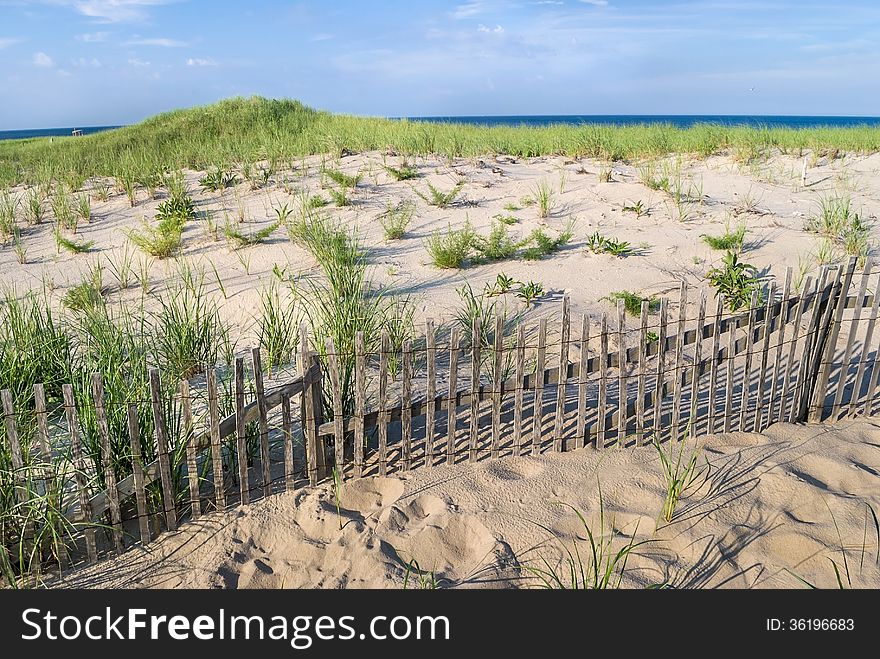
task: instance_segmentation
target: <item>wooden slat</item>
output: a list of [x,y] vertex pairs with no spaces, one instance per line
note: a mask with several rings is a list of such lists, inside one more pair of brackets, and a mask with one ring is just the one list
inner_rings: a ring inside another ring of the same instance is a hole
[[471,401],[469,419],[469,449],[468,458],[470,462],[476,461],[477,457],[480,412],[479,407],[480,376],[481,358],[481,319],[477,315],[473,320],[471,336],[471,372],[470,383]]
[[565,376],[568,372],[570,335],[570,300],[567,292],[563,297],[560,341],[559,364],[560,376],[557,383],[557,391],[554,430],[554,450],[560,452],[564,450],[563,434],[565,419],[565,403],[567,384]]
[[181,379],[180,386],[181,409],[183,425],[183,437],[186,443],[185,449],[186,453],[187,473],[190,498],[191,514],[191,519],[197,519],[201,514],[200,488],[196,452],[190,389],[189,382]]
[[127,422],[129,438],[132,455],[132,467],[136,505],[140,537],[142,544],[147,545],[151,539],[149,524],[148,502],[147,498],[140,436],[138,411],[136,405],[132,404],[127,407]]
[[380,476],[386,476],[388,472],[388,427],[389,419],[387,394],[389,378],[389,355],[391,348],[390,337],[387,331],[383,330],[381,336],[379,370],[379,376],[378,407],[379,411],[378,430],[378,436],[379,440],[378,451],[379,472]]
[[767,419],[765,427],[769,426],[776,417],[775,407],[779,390],[779,378],[781,373],[783,350],[785,343],[787,320],[785,313],[790,299],[792,278],[793,273],[792,268],[787,267],[781,300],[779,306],[780,312],[776,316],[779,322],[777,342],[775,350],[775,356],[771,379],[771,384]]
[[682,281],[680,286],[679,311],[675,348],[674,375],[675,388],[673,394],[673,402],[671,428],[671,436],[676,442],[680,437],[680,426],[682,397],[684,366],[685,331],[688,295],[688,287],[686,282]]
[[532,456],[540,453],[543,435],[543,399],[546,347],[547,325],[546,317],[539,320],[539,329],[536,360],[536,380],[534,392],[532,438]]
[[827,292],[829,296],[839,280],[841,271],[839,265],[835,269],[835,279],[833,283],[827,285],[830,268],[826,267],[822,269],[817,288],[817,294],[811,309],[811,316],[803,344],[795,388],[794,400],[792,406],[790,421],[806,420],[809,409],[809,382],[811,375],[814,348],[824,314],[822,306],[824,302],[827,307],[825,311],[831,310],[830,301],[823,302],[822,296]]
[[[698,331],[695,345],[690,390],[691,401],[688,419],[689,435],[691,439],[696,438],[698,431],[697,425],[698,423],[700,372],[703,364],[702,349],[702,331]],[[707,300],[705,291],[701,291],[698,312],[697,328],[700,329],[704,326]]]
[[493,352],[493,379],[492,402],[492,434],[491,457],[498,458],[500,454],[501,439],[501,419],[503,374],[502,370],[504,354],[504,326],[503,319],[500,313],[496,313]]
[[331,385],[334,429],[334,455],[336,476],[341,480],[345,479],[344,466],[344,433],[343,404],[339,370],[339,361],[334,341],[328,336],[325,341],[325,348]]
[[[852,417],[858,413],[860,393],[864,382],[864,378],[873,345],[872,341],[878,317],[878,305],[880,305],[880,283],[880,275],[878,275],[867,327],[854,383],[853,392],[847,404],[847,408],[846,412],[847,416]],[[870,409],[872,400],[868,399],[866,408]]]
[[436,398],[437,394],[436,385],[436,339],[433,319],[429,318],[425,320],[426,352],[426,428],[425,451],[425,466],[434,466],[435,454],[434,445],[435,433]]
[[[859,304],[855,309],[849,325],[847,340],[837,381],[834,401],[832,409],[832,419],[836,421],[839,417],[851,364],[853,349],[861,315],[862,308]],[[868,280],[872,265],[872,260],[870,256],[866,257],[858,288],[857,299],[863,299],[866,293]],[[857,392],[854,388],[853,395],[857,396]]]
[[523,417],[524,379],[525,347],[525,325],[520,321],[517,328],[515,363],[515,380],[514,423],[511,449],[514,456],[519,456],[521,452],[523,431],[522,425]]
[[86,544],[87,558],[90,563],[95,562],[97,558],[97,553],[95,537],[95,528],[91,526],[92,518],[92,511],[88,491],[88,482],[86,476],[86,466],[83,458],[78,419],[72,385],[64,384],[62,390],[66,417],[68,426],[68,430],[80,511],[79,521],[82,526]]
[[707,425],[707,433],[712,434],[716,432],[716,407],[718,403],[717,393],[718,379],[718,373],[720,362],[720,350],[721,322],[724,309],[725,300],[723,295],[719,294],[716,297],[716,306],[713,318],[713,325],[710,368]]
[[49,442],[50,435],[48,423],[48,415],[46,402],[45,389],[43,383],[36,383],[34,388],[35,412],[37,424],[36,432],[37,443],[42,461],[47,465],[51,462],[51,456]]
[[95,414],[98,430],[102,460],[102,468],[108,499],[114,547],[117,554],[121,554],[123,550],[122,535],[122,525],[119,495],[117,488],[117,479],[115,469],[113,465],[113,455],[104,397],[103,380],[101,374],[96,372],[92,374],[91,383],[93,400],[95,405]]
[[627,424],[627,379],[626,348],[626,314],[625,305],[623,299],[617,299],[618,323],[618,386],[617,427],[617,447],[622,449],[625,443]]
[[258,412],[259,441],[260,449],[261,472],[263,488],[263,496],[270,496],[272,489],[271,465],[269,441],[268,407],[266,403],[261,356],[259,347],[254,347],[251,351],[255,396]]
[[880,345],[875,350],[875,356],[872,365],[872,370],[867,392],[864,415],[873,415],[876,400],[875,396],[878,384],[880,380]]
[[834,356],[845,307],[845,303],[852,281],[857,263],[856,257],[851,257],[847,265],[842,286],[837,297],[837,302],[828,332],[828,337],[824,347],[823,355],[818,356],[822,360],[820,372],[813,395],[813,404],[810,416],[811,421],[822,421],[830,374],[834,364]]
[[412,467],[412,386],[413,364],[413,349],[411,339],[405,339],[402,345],[402,357],[403,361],[402,376],[402,395],[401,402],[402,408],[401,435],[403,458],[403,471],[409,471]]
[[[789,407],[787,402],[791,388],[793,372],[799,333],[801,329],[801,323],[808,296],[815,294],[812,277],[808,276],[804,282],[804,286],[799,296],[794,318],[791,338],[789,342],[785,366],[782,375],[782,384],[779,414],[777,418],[777,422],[783,422],[788,418],[787,413]],[[796,407],[793,402],[792,408]]]
[[237,357],[234,364],[234,400],[236,419],[236,448],[238,463],[240,498],[241,505],[247,505],[250,501],[250,492],[247,445],[246,425],[244,420],[245,392],[245,384],[244,361],[242,357]]
[[648,327],[648,321],[650,302],[647,300],[642,300],[640,311],[639,347],[637,390],[636,397],[636,439],[635,443],[637,446],[645,444],[645,401],[646,379],[646,350]]
[[774,308],[776,289],[775,282],[770,282],[763,321],[764,325],[764,332],[761,350],[761,354],[755,410],[753,417],[753,432],[760,432],[764,429],[762,425],[764,400],[770,344],[774,320],[771,314]]
[[[582,448],[587,444],[585,436],[587,407],[587,365],[589,358],[589,318],[585,313],[582,318],[580,353],[579,360],[577,417],[576,430],[576,448]],[[521,387],[518,391],[521,398]]]
[[736,328],[730,327],[728,334],[728,342],[726,358],[725,387],[724,417],[723,420],[723,432],[728,433],[731,431],[734,412],[733,396],[735,383],[736,359]]
[[362,477],[364,465],[364,453],[365,435],[364,422],[366,399],[366,355],[363,331],[358,331],[356,335],[355,348],[356,353],[355,364],[355,406],[354,449],[353,453],[354,461],[354,478]]
[[218,377],[216,368],[207,368],[207,383],[209,422],[210,445],[212,460],[212,469],[215,504],[217,510],[221,511],[226,509],[226,496],[221,447],[219,401],[217,381]]
[[306,460],[306,473],[311,486],[317,485],[318,479],[318,448],[320,440],[316,432],[316,417],[318,412],[315,408],[314,384],[310,374],[311,358],[312,352],[310,346],[308,330],[306,324],[302,323],[300,327],[300,368],[303,381],[303,388],[301,402],[301,422]]
[[286,491],[291,492],[295,490],[295,470],[294,447],[292,428],[291,400],[289,396],[284,396],[281,401],[282,429],[282,434],[284,445],[284,457],[285,485]]
[[594,447],[598,450],[604,449],[606,438],[607,385],[608,375],[608,346],[609,348],[607,313],[603,313],[601,324],[599,366],[598,409],[597,430],[594,442]]
[[150,368],[149,376],[158,464],[163,496],[163,503],[167,530],[177,530],[177,519],[174,498],[173,484],[168,450],[167,429],[161,394],[159,370]]
[[745,361],[743,369],[740,403],[740,413],[738,430],[745,433],[748,414],[748,408],[751,389],[751,369],[758,300],[758,290],[753,290],[749,305],[749,320],[747,330],[745,349]]
[[447,436],[446,459],[447,464],[451,465],[455,463],[456,435],[456,423],[457,419],[455,402],[457,394],[458,366],[460,347],[459,328],[453,327],[450,334],[449,355],[448,407],[447,412]]
[[660,310],[658,332],[658,355],[653,408],[653,413],[652,434],[655,441],[660,442],[662,439],[662,413],[663,401],[662,390],[664,377],[666,354],[666,347],[668,316],[668,302],[666,298],[661,298],[660,303]]

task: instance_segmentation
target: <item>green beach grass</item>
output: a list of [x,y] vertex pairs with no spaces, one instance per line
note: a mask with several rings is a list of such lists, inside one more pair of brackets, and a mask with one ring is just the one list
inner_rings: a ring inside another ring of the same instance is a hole
[[402,155],[476,156],[495,153],[524,157],[547,155],[602,158],[607,161],[633,160],[677,153],[705,156],[725,151],[753,156],[772,148],[789,153],[856,152],[880,152],[880,128],[865,127],[792,129],[780,128],[757,128],[703,124],[684,129],[665,124],[622,126],[596,125],[554,125],[543,127],[494,127],[357,117],[313,110],[296,101],[255,97],[229,99],[210,105],[159,114],[139,124],[82,137],[44,138],[0,141],[0,186],[56,180],[78,190],[89,176],[114,176],[120,179],[144,179],[159,172],[168,172],[183,168],[201,169],[260,159],[283,163],[310,154],[357,152],[389,148]]

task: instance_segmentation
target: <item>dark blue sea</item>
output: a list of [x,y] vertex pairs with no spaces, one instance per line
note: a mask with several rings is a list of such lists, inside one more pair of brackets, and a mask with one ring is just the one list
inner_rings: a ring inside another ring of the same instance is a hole
[[579,125],[584,124],[619,125],[632,125],[658,123],[670,124],[684,129],[699,123],[708,123],[724,125],[741,125],[757,127],[801,128],[863,126],[880,127],[880,117],[830,116],[784,116],[762,115],[525,115],[523,116],[451,116],[409,117],[410,120],[437,122],[451,122],[480,125],[496,126],[500,125],[515,126],[543,126],[557,124]]
[[79,127],[16,130],[12,130],[0,131],[0,140],[11,139],[22,139],[42,137],[65,136],[71,136],[72,132],[75,128],[82,131],[83,135],[86,135],[120,127],[121,126],[100,126],[88,127],[83,126]]
[[[699,123],[709,123],[723,125],[741,125],[757,127],[804,128],[863,126],[880,127],[880,117],[836,116],[727,115],[512,115],[508,116],[441,116],[407,117],[411,121],[444,122],[494,126],[543,126],[557,124],[579,125],[586,124],[615,125],[632,125],[658,123],[670,124],[677,127],[686,128]],[[0,131],[0,140],[58,136],[70,136],[74,127]],[[93,126],[89,127],[76,127],[86,135],[120,127],[116,126]]]

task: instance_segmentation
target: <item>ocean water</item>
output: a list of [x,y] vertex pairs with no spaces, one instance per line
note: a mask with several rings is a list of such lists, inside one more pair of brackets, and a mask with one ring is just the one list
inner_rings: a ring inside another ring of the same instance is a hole
[[667,123],[683,129],[699,123],[709,123],[732,126],[741,125],[756,127],[793,128],[840,127],[868,125],[874,127],[880,127],[880,117],[824,116],[725,115],[535,115],[517,116],[451,116],[409,117],[410,120],[434,122],[451,122],[480,125],[499,126],[543,126],[557,124],[579,125],[584,124],[619,125],[631,125],[657,123]]
[[[710,123],[722,125],[742,125],[756,127],[801,128],[865,126],[880,127],[880,117],[832,116],[725,115],[513,115],[509,116],[441,116],[407,117],[411,121],[444,122],[494,126],[544,126],[556,124],[578,125],[587,124],[614,125],[631,125],[657,123],[664,123],[684,128],[700,123]],[[70,136],[74,127],[0,131],[0,140],[60,136]],[[120,127],[116,126],[93,126],[89,127],[78,127],[85,135]]]
[[65,136],[71,136],[73,129],[77,128],[86,135],[120,127],[121,126],[102,126],[86,127],[55,128],[18,130],[12,130],[0,131],[0,140],[11,139],[22,139],[42,137]]

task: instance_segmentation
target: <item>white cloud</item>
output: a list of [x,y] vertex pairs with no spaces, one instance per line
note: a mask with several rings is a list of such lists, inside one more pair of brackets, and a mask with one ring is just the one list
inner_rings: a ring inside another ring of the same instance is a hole
[[33,55],[33,59],[32,61],[34,66],[44,68],[49,68],[54,66],[54,62],[50,56],[43,52],[38,52]]
[[100,61],[96,58],[92,58],[90,59],[82,57],[71,59],[71,64],[75,67],[83,67],[100,68],[102,65]]
[[152,64],[150,62],[135,58],[130,58],[128,61],[129,66],[141,68],[142,67],[148,67]]
[[0,37],[0,50],[10,46],[23,41],[19,38],[5,37]]
[[493,28],[480,24],[477,28],[479,32],[485,33],[489,33],[500,34],[504,32],[504,27],[497,25]]
[[210,58],[190,58],[186,60],[186,65],[192,67],[207,67],[218,66],[218,63],[214,60]]
[[106,42],[111,33],[104,31],[99,31],[101,32],[87,33],[76,35],[76,40],[87,43],[91,43]]
[[96,19],[100,22],[112,23],[123,22],[140,22],[147,18],[146,7],[170,4],[176,0],[72,0],[62,0],[67,4],[72,4],[76,11],[83,15]]
[[331,34],[324,33],[320,33],[312,36],[310,39],[311,42],[317,42],[331,40],[335,37]]
[[457,6],[452,13],[452,17],[456,19],[463,19],[485,12],[485,6],[483,2],[471,2]]
[[594,6],[603,7],[609,5],[608,0],[580,0],[580,2]]
[[184,47],[188,45],[187,43],[182,41],[168,38],[143,38],[136,36],[123,43],[127,46],[150,46],[170,48]]

